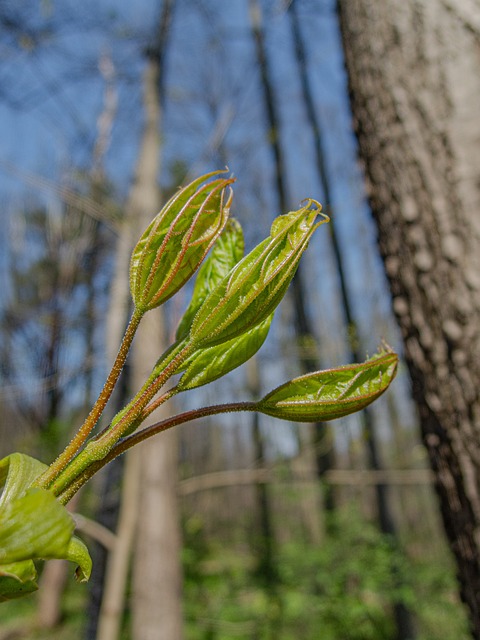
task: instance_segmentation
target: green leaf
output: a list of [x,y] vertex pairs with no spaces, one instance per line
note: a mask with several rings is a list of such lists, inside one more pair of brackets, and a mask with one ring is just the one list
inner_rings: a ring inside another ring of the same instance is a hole
[[194,317],[204,300],[226,274],[227,275],[243,256],[244,250],[244,243],[242,229],[237,220],[231,218],[213,247],[210,255],[201,266],[197,275],[190,303],[179,324],[175,339],[180,340],[187,336]]
[[0,509],[0,565],[36,558],[53,558],[66,557],[69,543],[73,533],[74,525],[72,518],[67,511],[48,490],[36,488],[27,490],[24,495],[5,504]]
[[[37,590],[38,586],[37,582],[38,574],[33,560],[24,560],[24,561],[0,565],[0,602],[24,596]],[[92,562],[86,546],[78,537],[72,537],[68,545],[64,558],[78,565],[75,572],[76,581],[83,582],[88,581],[91,573],[92,566]]]
[[383,352],[360,364],[354,364],[324,371],[311,373],[294,379],[278,387],[265,396],[257,405],[257,410],[265,414],[283,419],[301,422],[320,422],[343,417],[366,407],[385,391],[395,376],[399,357],[394,352]]
[[35,566],[32,560],[24,561],[10,564],[0,565],[0,602],[4,602],[8,600],[18,598],[38,590],[37,580],[38,574]]
[[22,495],[41,474],[47,469],[47,465],[27,455],[19,453],[13,453],[8,456],[0,460],[0,488],[3,488],[3,492],[0,498],[0,507],[4,504]]
[[76,572],[81,580],[88,579],[91,569],[91,561],[85,546],[81,541],[73,537],[74,521],[66,509],[56,498],[52,492],[39,488],[32,488],[31,485],[47,466],[26,455],[15,453],[0,461],[0,484],[4,486],[0,502],[0,601],[22,596],[35,590],[37,574],[33,560],[57,558],[71,560],[79,565]]
[[[310,199],[307,204],[299,210],[277,218],[272,226],[270,236],[239,262],[228,275],[223,278],[205,300],[193,320],[190,332],[190,339],[198,346],[206,347],[228,341],[256,326],[272,313],[282,298],[295,272],[302,255],[314,230],[329,218],[320,213],[320,204]],[[317,223],[317,215],[322,215],[324,219]]]
[[233,182],[234,178],[219,178],[202,185],[206,180],[223,172],[217,171],[201,177],[179,191],[167,202],[145,231],[133,251],[130,268],[130,286],[133,300],[137,309],[144,312],[159,306],[179,290],[193,274],[203,260],[223,229],[227,220],[231,201],[231,193],[225,198],[226,187]]
[[85,582],[89,580],[92,568],[92,561],[86,545],[78,537],[74,536],[70,540],[66,554],[65,559],[77,564],[75,575],[78,582]]
[[224,343],[196,351],[186,362],[186,369],[177,386],[179,391],[196,388],[213,381],[239,366],[251,358],[259,349],[266,339],[273,316],[272,313],[267,319],[243,334]]

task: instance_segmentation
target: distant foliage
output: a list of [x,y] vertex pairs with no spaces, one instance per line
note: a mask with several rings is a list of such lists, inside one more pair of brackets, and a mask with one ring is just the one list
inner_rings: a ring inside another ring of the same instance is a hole
[[456,600],[456,581],[447,554],[442,564],[435,564],[427,560],[406,560],[405,555],[394,548],[390,538],[364,519],[353,507],[342,508],[330,523],[335,534],[327,537],[324,543],[318,546],[297,542],[282,546],[277,556],[279,581],[276,600],[266,596],[264,589],[255,583],[255,557],[249,553],[207,544],[201,533],[201,524],[197,518],[186,524],[186,540],[184,556],[187,640],[235,640],[248,638],[290,640],[389,640],[396,636],[392,603],[402,601],[415,613],[418,630],[418,640],[438,640],[440,628],[442,640],[469,640],[467,620]]

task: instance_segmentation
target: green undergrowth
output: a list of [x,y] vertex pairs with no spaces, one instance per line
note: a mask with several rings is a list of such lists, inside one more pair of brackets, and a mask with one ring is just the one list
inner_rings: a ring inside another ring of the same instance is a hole
[[425,554],[424,559],[409,560],[392,546],[390,538],[380,533],[376,527],[364,521],[350,508],[335,518],[331,528],[333,532],[318,546],[295,542],[284,544],[277,552],[275,563],[278,579],[268,592],[256,573],[257,561],[249,551],[207,545],[196,525],[194,535],[190,536],[185,554],[186,640],[236,640],[240,639],[317,640],[389,640],[395,636],[393,604],[400,601],[413,612],[418,632],[417,640],[438,640],[438,629],[442,628],[442,640],[469,640],[466,615],[458,601],[456,584],[452,566],[447,553],[434,559]]
[[[246,543],[233,545],[208,540],[198,516],[188,518],[184,524],[184,603],[186,640],[289,640],[379,640],[391,640],[395,635],[393,619],[393,601],[401,601],[414,612],[418,634],[416,640],[438,640],[440,628],[442,640],[469,640],[467,617],[458,599],[453,567],[448,551],[434,554],[427,548],[413,559],[406,558],[393,548],[389,539],[351,509],[344,509],[331,523],[330,532],[322,544],[316,546],[303,542],[290,542],[277,547],[275,562],[277,580],[270,590],[265,588],[265,581],[258,574],[258,558]],[[83,640],[86,620],[87,585],[79,585],[70,580],[62,602],[62,621],[55,630],[42,631],[35,628],[38,597],[36,593],[26,598],[3,603],[0,627],[3,636],[24,640]],[[127,628],[122,631],[122,640],[131,640]]]
[[39,629],[37,624],[38,594],[32,594],[27,597],[3,603],[0,622],[0,637],[15,640],[82,640],[85,623],[85,612],[87,592],[87,585],[79,585],[71,579],[68,584],[62,599],[61,622],[53,629]]

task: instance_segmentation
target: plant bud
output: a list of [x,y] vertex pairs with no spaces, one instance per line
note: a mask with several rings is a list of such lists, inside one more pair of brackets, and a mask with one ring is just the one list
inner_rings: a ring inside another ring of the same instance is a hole
[[[271,228],[270,236],[246,256],[222,279],[205,300],[199,309],[193,321],[190,332],[190,339],[199,346],[212,346],[224,342],[242,334],[259,324],[269,316],[278,305],[295,273],[300,259],[314,230],[329,218],[320,212],[321,207],[315,200],[309,200],[307,204],[299,210],[276,218]],[[318,215],[322,215],[324,219],[317,222]]]
[[202,185],[208,178],[224,172],[218,171],[204,175],[180,190],[167,202],[148,227],[138,242],[132,254],[130,269],[130,285],[133,301],[138,311],[145,312],[160,305],[177,292],[194,273],[222,231],[227,220],[232,197],[231,191],[226,195],[226,187],[234,182],[234,178],[218,178]]
[[244,246],[243,233],[240,225],[237,220],[230,218],[224,230],[216,242],[209,256],[202,265],[197,274],[191,300],[177,328],[176,339],[180,340],[188,335],[194,317],[205,299],[223,277],[227,275],[243,256],[244,252]]
[[280,386],[266,395],[257,405],[256,409],[263,413],[277,418],[299,422],[322,422],[342,417],[363,409],[379,397],[388,387],[396,374],[399,356],[392,352],[383,352],[360,364],[354,364],[308,374],[294,379]]

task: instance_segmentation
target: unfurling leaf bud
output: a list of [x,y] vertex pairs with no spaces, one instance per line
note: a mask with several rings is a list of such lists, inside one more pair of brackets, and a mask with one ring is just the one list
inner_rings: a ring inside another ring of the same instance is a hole
[[[300,259],[314,230],[329,218],[320,212],[321,206],[314,200],[309,200],[306,205],[299,210],[276,218],[271,228],[270,236],[261,243],[238,263],[218,284],[208,296],[200,307],[192,323],[189,337],[192,342],[201,347],[211,346],[225,342],[243,334],[264,321],[274,310],[279,303],[295,273]],[[324,219],[317,222],[318,215],[322,215]]]
[[183,316],[177,328],[176,339],[180,340],[188,335],[194,317],[200,307],[207,296],[241,259],[244,253],[244,242],[242,229],[238,221],[232,218],[228,220],[224,230],[216,242],[210,254],[198,271],[190,303]]
[[343,417],[364,408],[380,396],[388,387],[395,376],[399,357],[394,352],[383,352],[360,364],[354,364],[308,374],[294,379],[273,390],[257,403],[256,410],[273,417],[300,422],[320,422]]
[[177,292],[194,273],[222,231],[227,221],[232,196],[230,191],[226,195],[226,188],[234,182],[234,178],[218,178],[202,185],[206,180],[223,172],[217,171],[202,176],[176,193],[164,206],[145,231],[133,251],[130,268],[130,285],[132,296],[136,309],[141,312],[145,312],[160,305]]
[[272,313],[266,319],[243,334],[221,344],[199,349],[193,353],[183,366],[185,371],[177,386],[178,391],[183,391],[201,386],[220,378],[247,361],[258,351],[263,344],[268,334],[273,315]]

